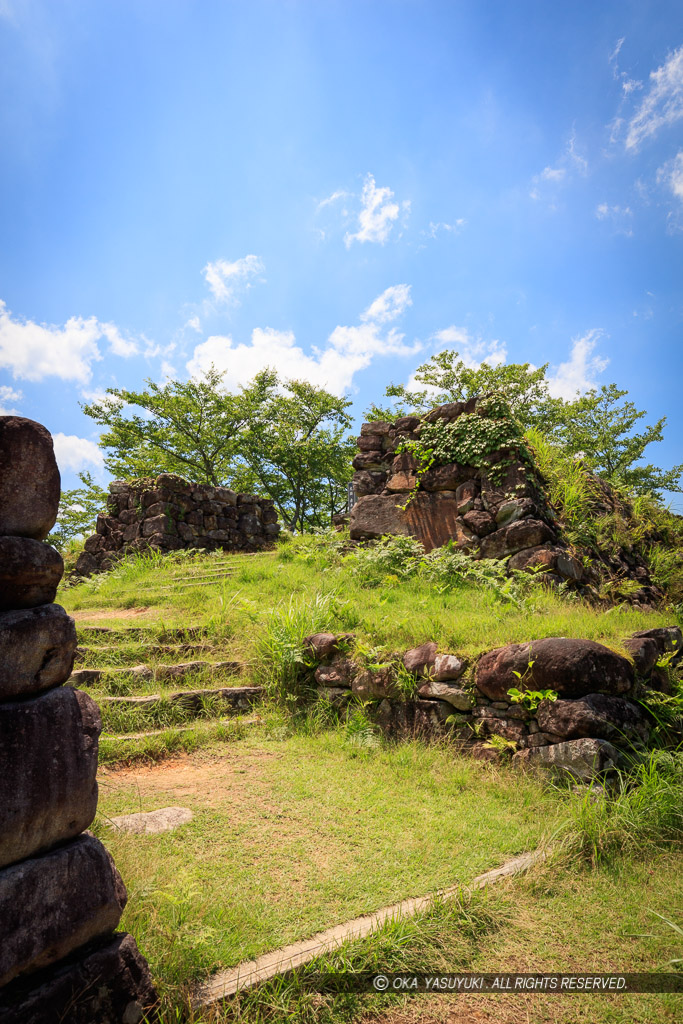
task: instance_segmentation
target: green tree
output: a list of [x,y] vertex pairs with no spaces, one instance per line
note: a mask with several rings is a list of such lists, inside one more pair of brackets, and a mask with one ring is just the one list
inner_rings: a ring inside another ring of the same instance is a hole
[[621,401],[629,392],[611,384],[592,390],[572,401],[558,404],[556,408],[557,421],[552,433],[567,453],[580,457],[596,472],[615,484],[621,484],[638,494],[659,493],[663,490],[680,492],[683,464],[664,470],[652,464],[643,464],[645,450],[653,443],[662,441],[666,418],[662,417],[638,433],[634,428],[648,413],[638,409],[632,401]]
[[[111,388],[107,389],[107,399],[83,405],[83,411],[105,429],[99,445],[105,449],[105,467],[117,478],[155,476],[161,472],[175,472],[197,482],[219,485],[226,483],[235,472],[245,425],[245,407],[239,395],[229,394],[221,388],[223,375],[212,367],[202,378],[185,381],[171,380],[162,385],[146,380],[147,389],[140,392]],[[130,406],[142,410],[143,414],[131,412]]]
[[282,380],[274,370],[268,369],[258,374],[251,384],[242,390],[242,398],[249,411],[242,452],[244,461],[243,482],[271,497],[288,527],[301,532],[329,525],[332,515],[346,508],[346,486],[352,475],[351,460],[355,452],[355,439],[347,435],[352,422],[347,410],[351,403],[305,381],[297,380]]
[[49,543],[59,550],[64,551],[72,541],[80,537],[89,535],[94,532],[97,515],[106,510],[107,491],[95,483],[90,472],[78,473],[82,486],[61,492],[57,522],[47,539]]
[[420,390],[409,390],[403,385],[389,384],[385,395],[395,401],[397,407],[391,410],[373,405],[368,413],[372,419],[396,417],[410,412],[423,413],[438,405],[464,400],[493,391],[503,394],[512,413],[523,426],[539,425],[553,419],[556,402],[549,395],[546,374],[548,363],[536,369],[528,363],[522,364],[511,363],[494,366],[484,363],[475,369],[466,365],[456,350],[445,350],[436,354],[418,368],[413,376],[424,388]]

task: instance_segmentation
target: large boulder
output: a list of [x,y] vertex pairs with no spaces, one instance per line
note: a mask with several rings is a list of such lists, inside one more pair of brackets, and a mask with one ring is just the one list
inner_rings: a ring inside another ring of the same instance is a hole
[[45,427],[32,420],[16,416],[0,416],[0,534],[26,537],[41,541],[48,535],[56,520],[60,496],[60,476],[54,453],[52,437]]
[[15,609],[31,608],[36,606],[53,602],[64,568],[62,557],[55,549],[46,544],[32,539],[10,536],[0,536],[0,612]]
[[507,700],[509,689],[532,690],[553,689],[559,696],[574,698],[597,692],[620,694],[628,692],[634,684],[633,666],[627,659],[602,645],[590,640],[566,638],[544,638],[532,642],[510,645],[495,649],[482,656],[477,665],[475,681],[481,693],[493,700]]
[[51,604],[29,609],[23,609],[0,613],[0,701],[37,693],[60,684],[68,679],[72,671],[77,641],[74,620],[58,605]]
[[30,856],[55,844],[79,835],[94,819],[97,803],[97,757],[101,719],[97,705],[87,694],[69,687],[62,687],[30,700],[0,704],[0,867]]
[[93,939],[109,934],[117,927],[126,902],[126,889],[107,850],[93,835],[82,835],[69,843],[38,857],[28,859],[0,871],[0,920],[2,924],[2,942],[0,946],[0,988],[18,975],[52,964]]
[[403,664],[406,670],[411,673],[418,676],[427,676],[433,674],[437,655],[437,644],[434,642],[426,642],[416,648],[406,651],[403,657]]
[[0,991],[0,1024],[45,1024],[49,1021],[59,1021],[73,1024],[132,1024],[153,1018],[144,1016],[146,1011],[151,1011],[158,1001],[147,963],[140,953],[132,936],[126,933],[118,934],[92,944],[83,955],[69,957],[64,961],[22,978],[18,978]]
[[581,783],[589,783],[617,766],[619,758],[618,752],[607,740],[592,738],[579,738],[546,746],[526,748],[515,753],[512,760],[514,766],[526,769],[538,769],[550,772],[557,777],[570,777]]
[[507,557],[525,549],[538,547],[554,539],[554,533],[546,523],[541,520],[527,519],[517,520],[508,526],[498,529],[483,539],[481,543],[481,557],[499,559]]
[[352,539],[376,539],[385,535],[413,536],[420,540],[427,551],[440,547],[449,541],[462,548],[475,548],[479,542],[478,537],[464,522],[458,511],[458,503],[454,491],[441,491],[429,492],[421,490],[411,497],[406,507],[407,494],[368,494],[360,498],[351,511],[350,520],[350,534]]
[[600,738],[613,742],[637,740],[647,740],[649,728],[645,715],[638,706],[622,698],[598,693],[591,693],[580,699],[572,700],[542,701],[537,709],[536,718],[541,731],[566,739],[586,737]]

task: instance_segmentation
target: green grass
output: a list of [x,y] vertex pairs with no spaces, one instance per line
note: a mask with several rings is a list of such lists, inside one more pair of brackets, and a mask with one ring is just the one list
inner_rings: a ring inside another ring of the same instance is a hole
[[[355,632],[366,642],[399,651],[432,638],[445,650],[472,657],[495,646],[556,635],[590,638],[620,649],[620,639],[639,629],[673,622],[673,611],[646,611],[619,604],[608,611],[549,590],[538,581],[520,594],[498,587],[457,580],[457,587],[415,575],[403,579],[389,572],[383,584],[370,585],[354,571],[353,561],[305,537],[281,546],[277,553],[235,558],[236,569],[229,581],[190,590],[159,591],[143,589],[151,583],[161,584],[172,568],[210,566],[215,556],[141,556],[128,560],[110,574],[63,590],[57,598],[86,625],[88,614],[106,609],[106,619],[99,614],[89,621],[125,627],[146,625],[159,637],[163,628],[199,623],[206,626],[206,640],[215,647],[217,659],[222,655],[249,661],[255,659],[263,632],[276,609],[285,614],[293,606],[316,627]],[[145,608],[144,617],[125,618],[126,609]],[[151,652],[128,648],[127,660]]]
[[[563,797],[534,781],[457,756],[449,746],[426,747],[416,742],[395,746],[357,746],[340,729],[313,735],[289,734],[277,725],[268,733],[248,731],[240,743],[203,748],[175,775],[171,768],[132,777],[111,772],[102,777],[97,831],[107,842],[131,896],[121,926],[133,932],[165,990],[177,993],[193,980],[395,901],[469,879],[521,851],[536,848],[551,822],[558,824],[564,812]],[[155,836],[113,835],[102,823],[107,816],[169,805],[191,806],[195,819],[177,832]]]

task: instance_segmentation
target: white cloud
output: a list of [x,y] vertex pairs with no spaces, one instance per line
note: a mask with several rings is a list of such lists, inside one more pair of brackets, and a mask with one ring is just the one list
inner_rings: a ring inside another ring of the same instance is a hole
[[674,197],[683,201],[683,151],[679,151],[673,159],[658,170],[657,177],[658,182],[667,184]]
[[629,206],[624,207],[617,205],[610,205],[603,202],[596,207],[595,214],[597,219],[610,222],[616,231],[630,237],[633,235],[632,224],[632,219],[633,213]]
[[445,347],[456,348],[463,362],[470,368],[475,369],[483,363],[495,366],[505,363],[507,356],[507,350],[505,344],[496,339],[489,341],[479,338],[472,337],[467,328],[452,325],[439,331],[434,335],[434,339],[440,346],[439,350]]
[[572,172],[577,172],[583,176],[588,173],[588,162],[578,151],[577,147],[576,132],[572,129],[572,133],[567,141],[565,149],[556,166],[547,166],[532,178],[532,186],[528,195],[534,200],[540,200],[544,193],[542,186],[546,184],[550,186],[559,184],[571,180]]
[[223,303],[233,303],[237,301],[237,291],[246,290],[251,286],[251,278],[264,271],[264,266],[256,255],[250,254],[233,262],[219,259],[214,262],[208,262],[202,272],[213,295],[216,300]]
[[396,319],[402,315],[408,307],[412,305],[412,300],[410,294],[411,286],[404,284],[388,287],[368,308],[360,317],[363,322],[387,323]]
[[188,319],[185,324],[185,328],[188,328],[197,332],[197,333],[201,333],[202,328],[201,323],[199,316],[195,314]]
[[[392,201],[395,193],[388,187],[377,188],[373,174],[367,174],[363,186],[361,197],[361,210],[358,216],[358,229],[355,233],[347,232],[345,236],[345,245],[349,248],[354,240],[361,243],[372,242],[383,244],[387,241],[394,223],[398,219],[400,210],[399,204]],[[403,203],[404,211],[409,212],[409,201]]]
[[249,343],[237,343],[229,336],[212,336],[195,347],[192,358],[187,364],[187,371],[194,376],[203,374],[213,365],[225,374],[224,381],[227,388],[232,389],[251,380],[257,372],[270,365],[286,377],[304,379],[341,395],[351,387],[355,374],[369,366],[374,358],[388,355],[403,356],[413,354],[419,350],[419,344],[409,345],[404,342],[404,336],[394,328],[386,331],[382,325],[399,316],[410,303],[409,286],[399,285],[385,290],[366,310],[357,326],[335,326],[324,349],[314,348],[309,355],[298,345],[293,331],[279,331],[270,327],[254,329]]
[[23,397],[22,392],[3,384],[0,388],[0,415],[13,415],[18,414],[18,410],[11,407],[11,403],[20,402]]
[[462,227],[466,224],[466,220],[463,218],[459,218],[452,224],[444,222],[430,222],[428,231],[421,234],[426,234],[432,238],[436,238],[439,231],[443,231],[453,233],[458,233]]
[[327,206],[331,205],[340,199],[348,197],[350,195],[347,191],[339,189],[334,192],[329,196],[317,203],[316,212],[319,212]]
[[125,358],[130,357],[139,353],[138,345],[129,338],[124,338],[117,327],[112,323],[104,323],[99,325],[102,335],[108,340],[112,354]]
[[539,176],[540,180],[560,182],[566,175],[566,168],[560,167],[552,168],[554,167],[546,166]]
[[626,149],[637,150],[644,140],[654,135],[663,127],[674,123],[683,117],[683,45],[669,55],[665,63],[649,74],[649,89],[629,123],[625,143]]
[[13,318],[5,303],[0,299],[0,368],[11,370],[14,378],[36,381],[51,376],[87,384],[92,375],[92,363],[103,358],[97,343],[101,338],[107,339],[112,354],[126,358],[139,352],[136,343],[124,337],[113,323],[102,323],[95,318],[71,317],[64,326],[38,324],[32,321]]
[[582,393],[596,386],[596,378],[607,366],[610,360],[593,354],[595,346],[604,333],[601,329],[591,329],[584,336],[573,339],[570,359],[558,366],[556,372],[547,378],[551,396],[568,400],[574,399],[578,393]]
[[62,433],[53,434],[53,439],[56,459],[61,472],[69,470],[78,472],[90,465],[102,470],[104,461],[102,452],[96,443],[90,440],[73,435],[66,435]]

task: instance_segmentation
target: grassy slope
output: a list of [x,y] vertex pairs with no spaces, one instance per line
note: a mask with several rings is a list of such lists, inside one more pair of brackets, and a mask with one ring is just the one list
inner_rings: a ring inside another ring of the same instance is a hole
[[[181,591],[168,585],[169,567],[176,572],[187,566],[198,569],[212,566],[213,556],[199,555],[193,558],[135,559],[107,577],[99,577],[59,593],[58,600],[83,623],[156,627],[206,623],[217,658],[224,656],[253,660],[255,642],[274,610],[293,601],[304,608],[312,606],[317,594],[330,596],[325,611],[312,617],[313,628],[324,624],[333,629],[353,631],[370,642],[398,651],[433,638],[443,649],[470,656],[502,644],[555,635],[587,637],[619,648],[621,638],[636,630],[672,622],[671,613],[637,610],[622,605],[606,613],[580,601],[570,601],[539,586],[521,600],[508,600],[491,590],[469,584],[440,594],[429,582],[415,578],[369,587],[346,568],[335,564],[323,553],[293,543],[277,552],[234,560],[235,570],[227,580]],[[148,660],[152,652],[129,650],[131,662],[141,653]],[[142,614],[131,615],[131,610],[143,608]]]

